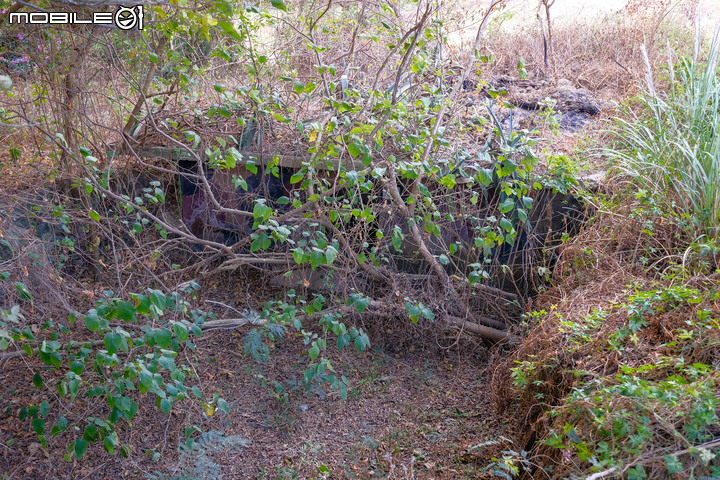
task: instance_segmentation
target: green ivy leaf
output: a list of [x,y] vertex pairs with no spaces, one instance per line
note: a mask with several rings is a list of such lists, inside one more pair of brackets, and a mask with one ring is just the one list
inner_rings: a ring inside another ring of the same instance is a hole
[[38,418],[33,419],[32,424],[33,429],[38,435],[42,435],[44,431],[45,427],[45,424],[46,420],[38,417]]
[[493,179],[493,170],[488,168],[482,168],[478,170],[477,177],[478,180],[483,186],[488,187],[492,183]]
[[354,142],[347,145],[348,149],[348,151],[352,157],[357,157],[362,154],[362,150],[359,147],[355,142]]
[[271,0],[271,2],[272,6],[278,9],[285,11],[287,11],[287,8],[283,0]]
[[160,348],[166,349],[170,346],[172,339],[172,335],[170,331],[166,329],[160,329],[155,332],[155,341]]
[[355,306],[358,313],[361,313],[367,309],[370,303],[370,299],[361,295],[355,294],[351,294],[350,298],[352,302]]
[[337,249],[335,248],[331,245],[329,245],[326,250],[326,259],[327,265],[330,265],[334,260],[337,257],[338,253]]
[[42,388],[43,384],[43,380],[39,373],[36,372],[33,377],[32,381],[34,386],[38,389]]
[[189,335],[187,327],[183,324],[178,322],[173,325],[173,329],[175,333],[175,334],[179,341],[185,341],[188,337]]
[[243,37],[239,34],[235,27],[231,22],[223,21],[218,21],[218,25],[222,28],[223,31],[235,40],[239,42],[243,42]]
[[418,305],[420,313],[423,317],[432,321],[436,318],[431,309],[425,306],[421,303],[418,304]]
[[405,308],[411,320],[414,324],[417,324],[419,320],[420,316],[420,310],[418,306],[408,302],[405,303]]
[[313,342],[313,343],[312,347],[308,350],[308,355],[311,361],[313,361],[319,356],[320,350],[316,342]]
[[150,372],[146,370],[142,370],[139,374],[138,378],[139,382],[139,388],[142,393],[149,392],[153,384],[153,376]]
[[172,400],[167,398],[161,398],[163,399],[159,399],[159,405],[164,414],[168,414],[170,413],[172,406]]
[[71,372],[75,373],[75,374],[79,375],[83,372],[84,368],[84,363],[80,361],[76,360],[71,363],[69,368]]
[[139,294],[133,296],[136,303],[135,309],[138,314],[147,314],[149,311],[151,302],[149,297],[145,295]]
[[71,396],[71,401],[75,401],[74,400],[77,394],[79,385],[79,381],[77,377],[74,377],[68,381],[68,388],[70,392]]
[[75,454],[77,459],[81,459],[87,449],[88,445],[88,443],[85,439],[81,438],[75,440],[74,447]]
[[502,213],[508,213],[514,209],[515,207],[515,203],[513,199],[509,198],[499,204],[499,208]]
[[363,333],[357,336],[356,336],[354,344],[357,351],[360,352],[364,351],[369,345],[370,344],[369,339],[366,334]]
[[96,221],[100,221],[100,214],[93,209],[92,208],[89,212],[89,217],[94,220]]
[[256,202],[254,206],[253,213],[253,218],[257,221],[254,223],[258,224],[266,222],[272,214],[272,208],[268,206],[261,202]]
[[150,294],[150,300],[152,304],[156,306],[159,310],[163,311],[166,307],[166,303],[167,299],[165,295],[162,291],[158,290],[151,289],[149,290]]
[[94,442],[97,438],[97,433],[98,435],[97,427],[95,424],[91,423],[86,426],[86,427],[83,434],[83,438],[89,442]]
[[118,351],[121,347],[122,343],[122,338],[120,334],[116,332],[111,331],[106,333],[104,337],[104,344],[109,354],[112,355]]
[[217,401],[217,407],[221,410],[227,414],[229,414],[229,406],[226,400],[222,398],[218,398]]
[[342,350],[351,342],[351,338],[349,334],[345,334],[337,337],[337,346],[338,350]]
[[302,263],[304,255],[303,249],[300,247],[298,247],[292,250],[292,254],[293,258],[298,265]]
[[103,438],[103,443],[105,450],[111,454],[114,454],[114,449],[117,444],[118,440],[118,436],[116,432],[112,431]]
[[95,310],[91,310],[85,317],[85,324],[88,329],[93,332],[97,331],[100,326],[100,320]]
[[40,415],[44,417],[47,417],[48,413],[49,413],[50,405],[45,399],[40,405],[39,408]]
[[503,217],[500,221],[500,225],[506,232],[510,232],[513,228],[512,224],[507,218]]
[[23,283],[18,281],[18,282],[13,283],[20,294],[20,295],[23,300],[31,300],[33,297],[30,292],[26,285]]
[[125,301],[120,301],[116,306],[116,314],[117,318],[126,322],[134,321],[135,316],[135,308],[133,304],[129,302]]

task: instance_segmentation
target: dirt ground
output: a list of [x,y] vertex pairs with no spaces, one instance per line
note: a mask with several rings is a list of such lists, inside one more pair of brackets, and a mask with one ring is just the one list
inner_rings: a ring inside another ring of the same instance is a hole
[[[196,341],[197,355],[193,362],[204,392],[219,392],[230,404],[230,415],[220,412],[208,417],[198,404],[177,403],[168,417],[154,406],[155,397],[145,396],[131,431],[120,429],[120,441],[131,446],[131,459],[106,455],[99,444],[92,444],[81,461],[63,461],[64,449],[72,440],[67,433],[50,440],[48,451],[43,451],[28,421],[18,420],[18,407],[47,400],[57,416],[55,399],[41,396],[32,384],[32,373],[19,362],[33,360],[12,360],[0,372],[0,473],[3,479],[221,478],[226,479],[357,478],[440,479],[479,478],[499,447],[472,448],[481,443],[511,436],[511,412],[494,412],[488,385],[488,350],[466,339],[457,344],[454,337],[431,331],[417,331],[412,338],[396,339],[386,320],[383,325],[367,328],[374,346],[360,355],[353,348],[340,352],[330,345],[328,353],[334,367],[351,381],[347,401],[334,392],[309,392],[290,388],[295,378],[301,378],[308,363],[302,338],[291,333],[272,347],[269,364],[258,363],[242,351],[246,329],[208,332]],[[107,415],[103,401],[81,405],[80,417]],[[181,454],[178,447],[187,433],[201,445],[192,452]],[[285,390],[277,394],[274,381],[285,384]],[[222,441],[203,443],[203,437]],[[162,453],[154,462],[153,454]]]

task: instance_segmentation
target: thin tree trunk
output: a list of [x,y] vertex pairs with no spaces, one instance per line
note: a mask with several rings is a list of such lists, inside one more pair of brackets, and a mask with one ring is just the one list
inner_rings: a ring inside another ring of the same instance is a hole
[[[147,93],[152,84],[152,81],[157,71],[159,63],[160,62],[151,64],[143,84],[140,91],[136,102],[129,118],[123,129],[123,135],[128,136],[130,132],[139,121],[137,118],[140,113],[145,102]],[[155,49],[156,55],[160,58],[160,54],[167,44],[167,37],[162,37]]]

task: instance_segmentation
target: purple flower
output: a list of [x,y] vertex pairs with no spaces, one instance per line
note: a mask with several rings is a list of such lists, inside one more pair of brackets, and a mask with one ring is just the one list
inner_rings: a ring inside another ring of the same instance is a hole
[[18,38],[19,40],[23,40],[23,38],[22,34],[18,34]]

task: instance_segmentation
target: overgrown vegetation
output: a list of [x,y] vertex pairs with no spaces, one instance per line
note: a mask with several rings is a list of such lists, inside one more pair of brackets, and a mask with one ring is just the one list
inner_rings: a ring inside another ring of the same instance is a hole
[[[438,1],[238,3],[232,0],[145,5],[144,30],[126,31],[74,24],[47,26],[11,23],[9,15],[53,7],[0,1],[0,134],[6,143],[0,182],[9,200],[0,204],[0,368],[21,373],[2,401],[4,419],[24,421],[46,456],[66,448],[65,461],[91,462],[108,453],[157,462],[166,449],[169,425],[178,423],[179,460],[170,475],[221,478],[222,470],[212,457],[253,444],[246,432],[225,435],[234,401],[206,375],[208,359],[195,354],[195,341],[210,331],[244,329],[238,354],[248,379],[263,388],[279,425],[294,423],[310,406],[294,404],[301,396],[351,402],[375,393],[370,386],[388,381],[372,373],[353,386],[346,346],[360,354],[387,336],[433,338],[443,352],[471,339],[494,349],[492,389],[500,414],[509,408],[518,424],[505,437],[480,438],[453,459],[459,465],[434,464],[417,451],[402,465],[409,479],[419,472],[527,478],[695,478],[720,475],[718,409],[720,221],[718,33],[704,52],[699,26],[693,53],[670,46],[671,40],[694,35],[671,11],[698,18],[693,2],[631,1],[625,12],[570,26],[552,18],[553,1],[537,1],[533,25],[510,34],[502,26],[523,12],[496,0],[470,15],[456,5]],[[397,478],[395,454],[413,445],[406,432],[391,430],[383,457],[378,442],[366,434],[348,475],[361,463],[379,475]],[[638,85],[633,74],[645,70],[645,80],[605,132],[581,133],[598,154],[589,158],[572,134]],[[134,420],[152,417],[152,405],[166,416],[162,446],[136,446]],[[275,466],[276,477],[331,476],[330,466],[303,459]],[[272,363],[281,342],[303,343],[293,375],[276,376]],[[614,180],[608,190],[579,175],[601,159],[612,161]],[[114,7],[62,5],[81,16]],[[434,444],[444,434],[418,427],[416,433]],[[145,474],[163,479],[166,473],[143,466]],[[193,420],[172,418],[181,409]]]
[[556,479],[581,474],[589,478],[713,478],[720,475],[717,363],[720,308],[717,284],[720,264],[717,240],[716,197],[720,182],[717,172],[715,145],[716,115],[718,37],[715,33],[706,60],[689,56],[669,56],[665,88],[653,82],[654,75],[648,63],[645,87],[628,115],[615,122],[613,133],[616,143],[603,152],[611,157],[627,187],[607,194],[593,225],[567,247],[556,275],[564,276],[561,286],[549,292],[541,303],[546,306],[527,317],[530,324],[538,322],[520,349],[496,368],[496,398],[500,406],[519,401],[525,410],[523,444],[528,451],[522,462],[518,453],[510,459],[518,474]]
[[646,63],[647,70],[646,83],[640,98],[642,108],[627,119],[621,120],[617,132],[618,148],[607,152],[617,161],[617,167],[634,180],[640,189],[638,196],[646,196],[649,202],[658,202],[658,206],[664,214],[677,217],[679,222],[686,223],[695,239],[712,244],[717,242],[720,219],[720,170],[717,129],[720,124],[717,117],[720,106],[720,88],[717,77],[720,40],[716,31],[705,61],[687,56],[674,58],[673,51],[669,52],[667,71],[667,93],[656,87],[650,65]]

